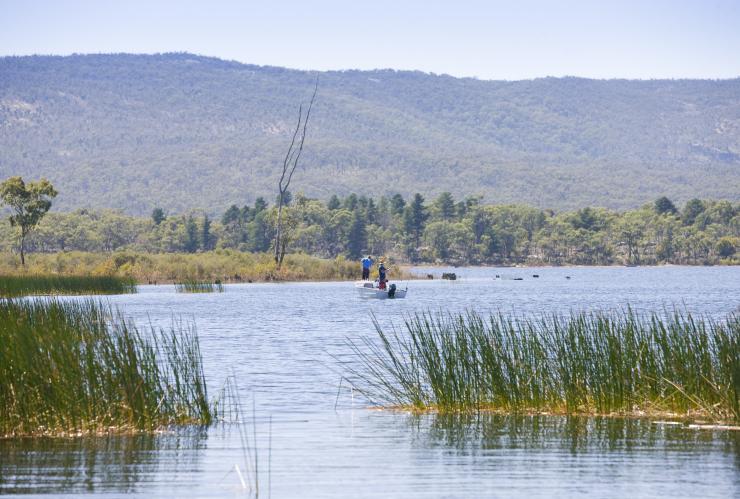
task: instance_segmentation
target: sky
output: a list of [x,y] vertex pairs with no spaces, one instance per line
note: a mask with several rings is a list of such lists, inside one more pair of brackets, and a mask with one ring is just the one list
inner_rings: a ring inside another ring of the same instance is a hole
[[428,1],[345,0],[261,1],[243,0],[177,1],[135,0],[0,0],[0,55],[187,52],[254,64],[316,70],[393,68],[477,78],[515,80],[549,76],[576,76],[596,78],[731,78],[740,76],[740,0],[592,0]]

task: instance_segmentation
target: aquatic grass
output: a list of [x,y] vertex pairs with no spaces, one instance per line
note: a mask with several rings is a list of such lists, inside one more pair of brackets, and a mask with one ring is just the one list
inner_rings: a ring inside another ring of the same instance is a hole
[[195,329],[176,322],[170,329],[139,330],[118,312],[96,301],[61,301],[57,299],[1,299],[0,304],[0,436],[53,435],[95,432],[152,430],[171,424],[209,424],[214,416],[207,394],[198,339]]
[[666,413],[722,420],[740,420],[738,397],[740,390],[740,318],[733,314],[721,321],[699,320],[687,312],[675,311],[667,316],[638,314],[629,309],[621,312],[597,313],[572,313],[568,316],[512,317],[498,314],[486,319],[473,312],[455,315],[423,313],[405,319],[405,332],[384,331],[375,320],[378,339],[365,338],[361,343],[349,342],[360,360],[360,367],[352,371],[354,382],[372,401],[385,405],[448,412],[488,409],[509,412],[547,412],[567,414],[612,414],[633,415]]
[[175,288],[176,292],[185,293],[202,293],[223,292],[224,290],[223,284],[218,280],[214,282],[197,280],[198,279],[186,279],[182,281],[175,283]]
[[0,297],[15,297],[33,295],[77,295],[100,294],[124,294],[136,292],[136,285],[133,279],[125,277],[111,276],[71,275],[0,275]]

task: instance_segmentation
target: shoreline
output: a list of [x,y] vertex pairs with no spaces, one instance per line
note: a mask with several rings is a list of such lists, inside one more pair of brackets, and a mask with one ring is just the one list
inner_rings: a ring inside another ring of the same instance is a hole
[[[108,276],[132,279],[136,286],[174,285],[188,279],[223,284],[354,282],[361,280],[360,263],[340,257],[333,260],[299,254],[288,255],[282,268],[278,270],[265,254],[218,252],[189,254],[171,253],[150,254],[146,253],[126,254],[117,254],[68,252],[60,253],[33,254],[26,270],[16,266],[3,265],[0,257],[0,277],[90,277]],[[521,271],[549,269],[678,268],[737,267],[737,264],[698,265],[665,263],[634,266],[630,265],[531,265],[527,264],[507,265],[477,265],[459,266],[439,264],[412,264],[405,263],[396,265],[400,275],[389,274],[390,281],[442,280],[442,273],[450,272],[457,273],[468,269]],[[124,259],[124,264],[108,265],[117,259]],[[194,268],[197,275],[191,276]]]

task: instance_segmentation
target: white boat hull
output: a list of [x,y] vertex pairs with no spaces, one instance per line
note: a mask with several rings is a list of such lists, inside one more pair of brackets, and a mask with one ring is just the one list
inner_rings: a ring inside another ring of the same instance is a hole
[[388,288],[384,289],[380,289],[374,286],[374,284],[370,282],[357,282],[355,289],[361,299],[400,299],[405,298],[407,291],[406,289],[401,289],[397,288],[393,297],[390,297],[388,293]]

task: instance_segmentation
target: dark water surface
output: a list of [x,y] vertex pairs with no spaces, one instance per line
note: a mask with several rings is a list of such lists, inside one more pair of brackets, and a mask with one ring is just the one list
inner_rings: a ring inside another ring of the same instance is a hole
[[[108,298],[139,325],[170,325],[174,317],[196,323],[212,396],[230,375],[236,379],[249,423],[151,436],[74,439],[0,440],[0,494],[136,494],[142,496],[245,496],[236,465],[248,486],[256,458],[246,455],[242,437],[257,435],[260,496],[289,497],[658,497],[738,497],[740,493],[740,432],[697,430],[639,420],[589,418],[474,416],[443,417],[366,409],[366,403],[344,384],[338,392],[343,362],[352,362],[347,340],[374,335],[371,313],[386,327],[401,326],[404,315],[417,311],[465,311],[535,314],[624,308],[628,304],[639,312],[670,311],[674,306],[716,319],[740,310],[740,267],[691,267],[605,268],[453,269],[459,281],[411,281],[406,300],[362,301],[356,297],[351,283],[256,284],[227,286],[223,294],[176,294],[171,286],[141,287],[138,294]],[[444,269],[419,269],[438,277]]]

